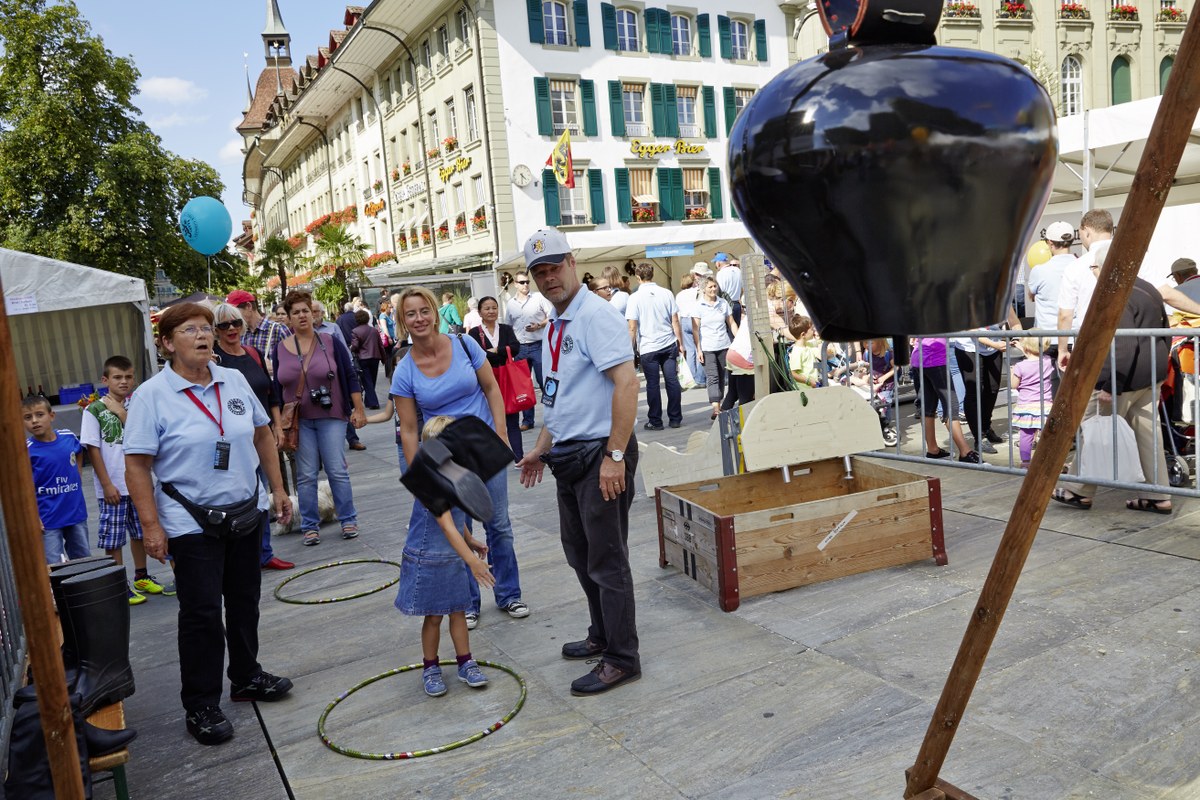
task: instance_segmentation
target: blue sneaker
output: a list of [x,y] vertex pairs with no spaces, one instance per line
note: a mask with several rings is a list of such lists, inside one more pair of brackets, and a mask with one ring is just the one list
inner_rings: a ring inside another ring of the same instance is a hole
[[423,680],[424,690],[427,695],[431,697],[439,697],[447,693],[447,688],[444,682],[440,666],[435,665],[424,669],[423,674]]
[[472,688],[481,688],[487,685],[488,679],[483,673],[474,659],[470,659],[458,667],[458,679]]

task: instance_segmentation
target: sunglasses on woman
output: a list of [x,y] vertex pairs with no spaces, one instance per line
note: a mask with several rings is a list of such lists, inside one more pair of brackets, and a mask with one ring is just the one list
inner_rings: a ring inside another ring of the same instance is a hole
[[244,320],[232,320],[218,323],[214,326],[219,330],[224,331],[234,328],[240,328],[244,327]]

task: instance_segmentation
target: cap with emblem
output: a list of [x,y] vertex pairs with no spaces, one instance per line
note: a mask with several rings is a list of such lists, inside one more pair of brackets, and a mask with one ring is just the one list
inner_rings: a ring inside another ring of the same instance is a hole
[[572,252],[564,234],[552,227],[538,230],[526,242],[524,248],[524,256],[527,269],[531,269],[539,264],[560,262]]

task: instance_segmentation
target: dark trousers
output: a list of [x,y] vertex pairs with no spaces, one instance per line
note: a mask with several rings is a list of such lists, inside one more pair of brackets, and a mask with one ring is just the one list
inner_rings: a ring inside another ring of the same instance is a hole
[[668,421],[678,424],[682,422],[681,397],[681,388],[677,376],[679,350],[677,344],[673,344],[659,351],[641,353],[641,364],[646,381],[647,417],[648,422],[656,426],[662,426],[662,401],[659,389],[660,371],[666,385]]
[[982,435],[991,430],[994,410],[998,395],[1001,373],[1000,352],[978,356],[979,374],[976,375],[976,355],[956,348],[954,352],[964,384],[965,395],[964,402],[964,409],[972,436],[978,445]]
[[[543,383],[542,362],[542,343],[539,341],[522,345],[514,358],[527,360],[530,364],[531,372],[535,380],[535,385],[540,395]],[[534,426],[534,408],[522,412],[522,424],[528,427]]]
[[744,375],[729,373],[727,376],[729,387],[721,406],[721,410],[727,410],[754,401],[754,375]]
[[[178,604],[178,645],[182,688],[181,699],[184,710],[191,711],[220,704],[223,689],[221,674],[227,644],[229,655],[228,677],[232,683],[245,683],[261,671],[257,658],[261,568],[260,563],[261,539],[253,534],[225,541],[200,534],[190,534],[168,539],[169,552],[174,561]],[[223,603],[225,612],[224,627],[221,613]]]
[[725,389],[727,373],[726,364],[727,349],[715,351],[704,351],[704,368],[706,375],[706,385],[709,403],[720,403]]
[[628,550],[628,513],[634,494],[634,477],[638,458],[637,439],[633,435],[625,449],[625,491],[613,501],[603,501],[599,488],[599,472],[603,457],[599,457],[582,477],[571,483],[557,482],[561,540],[567,562],[574,570],[587,599],[590,617],[588,639],[604,646],[602,660],[624,670],[640,670],[639,644],[636,626],[634,589]]
[[512,449],[517,460],[521,460],[524,456],[522,433],[520,430],[520,412],[509,414],[506,415],[506,431]]
[[364,405],[371,410],[378,409],[380,405],[376,390],[380,359],[371,359],[365,358],[360,360]]

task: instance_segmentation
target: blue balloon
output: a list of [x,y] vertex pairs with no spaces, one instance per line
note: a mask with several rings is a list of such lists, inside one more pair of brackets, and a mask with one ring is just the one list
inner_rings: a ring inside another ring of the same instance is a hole
[[232,231],[232,220],[225,206],[217,199],[205,195],[189,200],[180,214],[179,227],[185,241],[195,250],[203,255],[210,256],[220,251],[229,242]]

